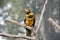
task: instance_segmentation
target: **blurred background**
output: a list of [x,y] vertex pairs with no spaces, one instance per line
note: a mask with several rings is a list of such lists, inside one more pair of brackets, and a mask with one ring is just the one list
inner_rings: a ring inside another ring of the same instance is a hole
[[[23,23],[25,16],[24,8],[29,8],[35,15],[36,21],[34,29],[38,28],[37,27],[37,25],[39,21],[39,17],[41,13],[45,0],[0,0],[0,34],[2,32],[3,33],[7,33],[12,34],[21,35],[19,34],[25,35],[25,31],[26,33],[25,28],[18,26],[10,22],[5,21],[6,18],[10,18],[18,22],[19,22]],[[50,17],[54,19],[54,21],[60,25],[60,0],[48,0],[48,4],[46,6],[46,11],[45,9],[44,16],[42,22],[41,27],[38,33],[38,39],[41,40],[60,40],[60,30],[59,30],[55,28],[48,22],[48,18]],[[9,38],[0,36],[0,40],[24,40],[26,39],[19,38],[15,39],[17,38]]]

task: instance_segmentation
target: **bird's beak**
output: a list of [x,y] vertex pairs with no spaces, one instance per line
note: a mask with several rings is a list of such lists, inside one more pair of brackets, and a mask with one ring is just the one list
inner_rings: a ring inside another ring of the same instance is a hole
[[25,12],[30,12],[26,9],[24,9]]

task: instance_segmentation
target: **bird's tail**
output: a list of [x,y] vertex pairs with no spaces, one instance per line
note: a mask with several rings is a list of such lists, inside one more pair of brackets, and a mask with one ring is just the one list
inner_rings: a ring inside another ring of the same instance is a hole
[[31,30],[27,29],[26,30],[26,36],[31,36]]
[[26,36],[32,37],[31,36],[31,32],[32,34],[31,30],[27,29],[26,30]]

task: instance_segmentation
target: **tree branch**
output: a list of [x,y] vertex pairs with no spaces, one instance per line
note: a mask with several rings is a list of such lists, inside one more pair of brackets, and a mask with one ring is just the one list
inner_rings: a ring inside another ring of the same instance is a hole
[[36,34],[35,31],[33,27],[26,26],[25,24],[22,24],[11,19],[6,18],[5,20],[11,22],[15,24],[26,28],[32,31],[35,37]]
[[22,26],[30,30],[34,29],[31,27],[29,27],[24,24],[24,25],[20,23],[15,21],[12,19],[6,18],[5,20],[13,23],[17,25]]
[[0,36],[6,37],[15,38],[19,38],[30,39],[34,40],[35,38],[36,37],[31,37],[19,35],[14,35],[10,34],[0,33]]
[[43,7],[40,17],[37,29],[36,30],[36,34],[41,26],[41,22],[43,17],[43,15],[45,11],[46,6],[48,2],[48,0],[46,0],[44,5],[43,6]]
[[52,18],[48,18],[48,20],[53,26],[54,27],[55,27],[60,30],[60,26],[55,22],[54,21]]

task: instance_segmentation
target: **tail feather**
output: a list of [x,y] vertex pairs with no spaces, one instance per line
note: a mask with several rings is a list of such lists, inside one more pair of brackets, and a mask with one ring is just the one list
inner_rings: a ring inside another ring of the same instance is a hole
[[31,36],[31,30],[27,29],[26,30],[26,36]]

